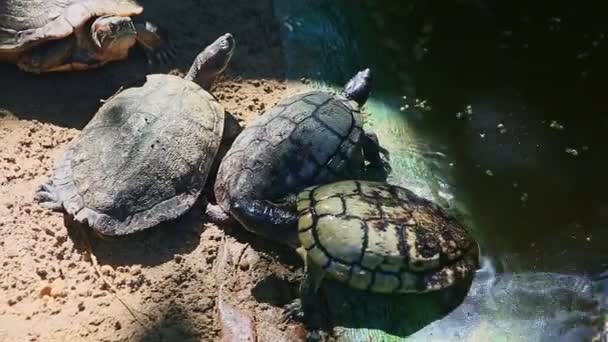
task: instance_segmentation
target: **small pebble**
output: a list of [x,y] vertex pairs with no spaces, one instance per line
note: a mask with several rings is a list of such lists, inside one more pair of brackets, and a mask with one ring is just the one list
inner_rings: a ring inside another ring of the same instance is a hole
[[56,279],[51,285],[50,296],[54,298],[61,297],[65,297],[67,296],[67,292],[65,288],[65,282],[61,279]]
[[113,276],[114,274],[114,269],[109,265],[104,265],[100,267],[100,270],[103,275],[109,276]]
[[134,276],[140,274],[142,270],[141,265],[134,265],[130,267],[129,273]]
[[240,262],[239,263],[239,267],[244,271],[248,270],[250,266],[249,261],[245,258],[241,258]]
[[551,121],[550,125],[549,126],[550,128],[558,130],[563,130],[564,128],[564,126],[558,122],[556,121]]

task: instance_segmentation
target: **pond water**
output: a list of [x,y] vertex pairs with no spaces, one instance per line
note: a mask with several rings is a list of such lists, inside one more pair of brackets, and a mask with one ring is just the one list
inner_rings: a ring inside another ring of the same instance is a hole
[[[285,0],[275,2],[276,14],[281,20],[289,78],[296,80],[303,78],[317,86],[338,89],[358,70],[370,67],[374,76],[373,93],[365,108],[369,115],[369,128],[379,134],[380,141],[391,153],[392,174],[390,182],[407,187],[448,207],[464,219],[480,243],[486,262],[462,306],[453,313],[410,336],[421,339],[451,337],[479,340],[495,337],[526,340],[576,340],[590,336],[605,297],[601,294],[602,277],[608,268],[608,186],[605,178],[608,173],[608,113],[603,104],[608,76],[608,24],[590,2],[515,1],[502,3],[478,0],[442,1]],[[572,303],[587,303],[576,309]]]

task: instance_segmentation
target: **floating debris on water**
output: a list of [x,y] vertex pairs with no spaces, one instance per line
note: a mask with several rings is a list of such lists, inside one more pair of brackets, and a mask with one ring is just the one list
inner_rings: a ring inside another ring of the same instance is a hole
[[564,125],[554,120],[550,123],[549,127],[553,129],[559,130],[563,130],[565,128]]
[[488,169],[485,171],[485,174],[489,176],[493,176],[494,175],[492,171]]
[[459,119],[460,119],[466,116],[471,116],[473,113],[472,107],[471,105],[467,105],[465,108],[464,112],[457,112],[456,114],[456,118]]
[[416,98],[413,99],[413,103],[410,99],[408,102],[408,97],[404,95],[402,99],[407,102],[402,106],[400,107],[400,111],[404,111],[411,108],[414,109],[414,108],[419,109],[423,111],[429,111],[433,108],[431,106],[427,104],[427,100]]
[[467,105],[465,109],[465,113],[468,115],[472,115],[473,113],[472,107],[471,105]]
[[565,152],[574,156],[578,156],[579,154],[578,150],[577,150],[573,148],[567,148],[566,147]]
[[499,133],[503,134],[507,132],[507,130],[503,123],[499,123],[497,126],[498,130],[499,128]]
[[521,202],[523,203],[527,203],[529,197],[528,193],[524,192],[523,192],[520,198]]

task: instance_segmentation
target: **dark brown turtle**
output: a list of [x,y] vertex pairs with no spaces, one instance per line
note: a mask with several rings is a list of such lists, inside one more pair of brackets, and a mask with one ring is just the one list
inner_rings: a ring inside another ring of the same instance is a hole
[[371,85],[371,71],[367,69],[356,74],[346,85],[341,95],[325,91],[312,91],[287,98],[254,120],[236,139],[220,165],[215,186],[215,196],[220,208],[211,206],[207,209],[209,214],[215,221],[227,220],[225,213],[230,213],[247,229],[261,236],[283,242],[281,223],[269,211],[261,210],[254,220],[248,220],[253,216],[244,216],[234,212],[232,203],[239,202],[239,210],[248,210],[248,201],[261,199],[274,200],[296,193],[311,185],[325,183],[341,179],[385,179],[390,169],[385,157],[389,153],[379,146],[377,137],[363,130],[364,119],[361,110],[370,93]]
[[15,63],[21,70],[37,73],[57,71],[83,70],[98,67],[110,62],[126,58],[131,47],[138,44],[145,49],[151,62],[157,58],[163,60],[170,58],[172,52],[165,37],[156,25],[149,22],[133,22],[131,16],[142,14],[143,8],[134,0],[2,0],[0,4],[0,61]]

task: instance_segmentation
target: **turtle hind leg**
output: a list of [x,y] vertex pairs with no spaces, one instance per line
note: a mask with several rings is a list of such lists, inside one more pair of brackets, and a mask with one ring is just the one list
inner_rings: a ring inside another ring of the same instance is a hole
[[153,23],[146,21],[134,23],[137,33],[137,42],[144,50],[146,54],[149,66],[161,64],[162,65],[170,65],[175,63],[176,57],[175,48],[169,39],[167,31]]
[[363,152],[365,159],[369,164],[366,169],[366,179],[377,181],[385,181],[392,170],[390,163],[389,151],[384,148],[379,144],[379,140],[376,134],[366,132],[363,136],[362,144]]
[[300,247],[297,252],[303,256],[305,261],[305,272],[299,288],[300,298],[295,299],[284,307],[283,317],[283,321],[294,319],[306,323],[311,329],[318,329],[322,327],[322,301],[319,292],[325,273],[323,269],[309,260],[305,255],[302,247]]
[[40,206],[44,208],[56,211],[64,211],[62,202],[59,198],[58,193],[51,180],[39,186],[34,195],[34,200],[39,203]]
[[233,217],[243,225],[246,230],[270,240],[294,247],[298,245],[297,240],[297,222],[298,218],[296,206],[295,196],[291,196],[282,203],[274,203],[265,200],[235,199],[231,199],[231,213]]
[[206,216],[208,217],[210,222],[220,225],[227,225],[234,224],[236,220],[223,210],[220,205],[215,205],[208,203],[206,207],[205,212]]

